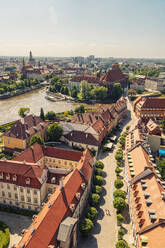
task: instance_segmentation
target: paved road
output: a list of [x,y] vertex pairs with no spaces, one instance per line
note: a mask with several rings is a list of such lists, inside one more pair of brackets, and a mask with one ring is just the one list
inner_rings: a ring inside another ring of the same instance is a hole
[[27,229],[30,225],[32,221],[32,219],[30,217],[24,216],[19,215],[10,213],[0,212],[0,221],[1,221],[8,225],[8,226],[10,230],[10,242],[8,248],[10,248],[15,244],[16,244],[20,241],[21,237],[21,232],[23,229]]
[[[116,211],[113,207],[113,197],[114,185],[114,181],[116,178],[115,170],[116,166],[116,161],[114,157],[116,151],[118,147],[116,146],[113,152],[111,153],[101,153],[98,159],[99,159],[104,163],[105,167],[104,169],[105,173],[105,182],[103,196],[104,194],[99,210],[99,214],[98,219],[93,232],[93,235],[89,238],[85,240],[82,239],[78,247],[81,248],[114,248],[117,240],[117,236],[118,230],[116,219]],[[124,128],[128,125],[132,125],[136,124],[137,119],[132,109],[131,105],[128,100],[128,103],[129,117],[123,124],[123,128]],[[128,242],[132,243],[131,223],[130,224],[124,226],[128,229],[128,232],[125,238]]]

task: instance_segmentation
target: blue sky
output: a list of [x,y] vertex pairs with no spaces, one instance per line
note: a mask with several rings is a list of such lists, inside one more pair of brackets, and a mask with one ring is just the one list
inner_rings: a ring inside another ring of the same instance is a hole
[[15,55],[26,56],[31,48],[35,56],[87,56],[93,53],[95,56],[108,57],[165,57],[165,0],[73,0],[13,0],[0,0],[0,55]]

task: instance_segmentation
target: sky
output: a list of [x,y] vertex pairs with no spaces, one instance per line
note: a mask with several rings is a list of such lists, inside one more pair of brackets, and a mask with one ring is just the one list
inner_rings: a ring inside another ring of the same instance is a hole
[[88,56],[92,54],[98,57],[128,57],[165,58],[165,0],[4,0],[0,0],[0,56],[28,56],[30,50],[32,50],[34,56],[51,56],[55,57],[62,56]]

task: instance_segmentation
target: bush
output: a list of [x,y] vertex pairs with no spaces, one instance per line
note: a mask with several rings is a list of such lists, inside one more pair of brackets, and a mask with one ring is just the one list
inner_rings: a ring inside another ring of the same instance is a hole
[[41,144],[39,145],[44,145],[44,141],[41,137],[37,135],[33,135],[30,140],[29,146],[30,145],[31,146],[36,143]]
[[103,170],[99,168],[96,168],[95,173],[95,175],[102,176],[103,174]]
[[126,203],[124,199],[120,197],[116,197],[116,199],[115,197],[113,202],[114,208],[116,208],[118,212],[122,212],[126,206]]
[[56,113],[53,111],[48,111],[45,116],[45,119],[50,120],[55,120],[56,118]]
[[130,128],[130,126],[127,126],[126,128],[127,132]]
[[119,176],[122,171],[122,169],[118,167],[115,169],[115,173]]
[[123,240],[119,240],[116,244],[116,248],[129,248],[128,244]]
[[96,169],[97,168],[104,169],[104,163],[100,161],[97,161],[95,164]]
[[120,197],[124,199],[125,201],[126,197],[126,192],[120,189],[116,189],[118,190],[115,190],[113,194],[114,198],[116,197]]
[[118,149],[118,150],[115,155],[115,159],[120,162],[123,160],[123,154],[121,149]]
[[115,188],[119,189],[122,188],[124,184],[122,180],[118,179],[116,179],[114,183],[115,187]]
[[120,228],[118,231],[118,239],[121,240],[122,240],[125,233],[123,228]]
[[97,208],[91,207],[87,210],[87,211],[85,215],[86,217],[87,218],[93,221],[96,217],[98,213],[99,212],[95,209]]
[[81,231],[82,235],[87,236],[89,236],[91,233],[94,226],[93,222],[90,220],[90,219],[86,218],[81,222],[80,227],[80,233]]
[[98,194],[93,193],[90,197],[89,200],[90,205],[96,207],[99,203],[100,199],[100,195]]
[[94,177],[94,182],[93,180],[94,185],[97,185],[102,186],[104,182],[104,180],[102,176],[98,176],[98,175]]
[[97,194],[101,195],[102,191],[102,187],[97,185],[95,185],[92,190],[92,192]]
[[8,244],[10,239],[10,232],[8,226],[2,222],[0,222],[0,248],[4,248],[7,247]]
[[118,225],[121,225],[124,220],[124,218],[122,214],[118,214],[117,217],[117,221]]

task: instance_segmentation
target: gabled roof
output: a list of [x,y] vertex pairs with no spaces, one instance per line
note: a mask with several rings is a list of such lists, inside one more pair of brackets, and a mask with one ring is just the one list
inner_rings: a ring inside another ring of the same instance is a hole
[[43,146],[37,143],[35,143],[35,144],[26,150],[24,151],[13,160],[18,161],[25,161],[29,163],[35,163],[45,156],[50,157],[62,159],[74,161],[76,161],[78,162],[83,154],[82,152],[76,151],[53,147],[47,146]]
[[148,97],[148,99],[147,97],[142,107],[142,109],[146,108],[157,109],[165,109],[165,98],[152,98]]
[[65,135],[64,135],[66,139],[67,139],[72,142],[75,142],[89,145],[98,146],[99,144],[99,143],[95,137],[90,133],[86,133],[79,131],[78,131],[74,130],[76,131],[71,131],[71,132]]
[[111,70],[108,71],[105,75],[100,78],[100,81],[105,82],[115,82],[125,79],[126,77],[122,72],[120,69],[118,64],[114,64]]

